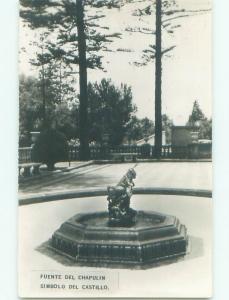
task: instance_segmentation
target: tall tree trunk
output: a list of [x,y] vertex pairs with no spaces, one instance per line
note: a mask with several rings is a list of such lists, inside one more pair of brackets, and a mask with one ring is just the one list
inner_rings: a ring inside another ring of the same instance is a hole
[[161,88],[162,68],[162,64],[161,59],[162,61],[161,42],[161,15],[162,5],[161,0],[156,0],[156,47],[155,68],[155,154],[157,158],[160,158],[161,154],[162,138],[162,120],[161,101]]
[[47,129],[47,125],[46,110],[46,94],[45,77],[45,69],[44,64],[42,64],[42,68],[41,72],[42,78],[42,84],[41,82],[42,88],[42,118],[43,116],[42,128],[43,130]]
[[79,73],[80,97],[79,102],[80,100],[79,113],[79,127],[80,135],[79,133],[80,143],[80,152],[79,154],[80,160],[88,160],[90,155],[89,151],[88,132],[88,104],[87,81],[87,72],[86,49],[86,39],[85,32],[84,17],[84,13],[83,0],[76,0],[76,17],[78,36],[78,41],[79,63]]

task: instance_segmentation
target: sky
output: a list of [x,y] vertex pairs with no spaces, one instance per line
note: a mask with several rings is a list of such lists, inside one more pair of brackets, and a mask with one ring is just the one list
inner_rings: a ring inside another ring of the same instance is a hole
[[[185,125],[191,112],[194,100],[198,100],[201,108],[205,115],[210,118],[212,114],[212,100],[211,95],[212,91],[211,87],[212,81],[212,53],[211,12],[205,12],[188,17],[178,19],[173,24],[182,26],[175,29],[174,34],[170,35],[164,31],[162,34],[163,47],[177,46],[170,54],[170,57],[163,57],[162,66],[162,113],[166,113],[173,121],[175,125]],[[102,21],[113,32],[122,32],[122,39],[117,39],[112,43],[110,47],[114,52],[106,52],[104,56],[103,62],[106,72],[99,70],[88,70],[88,81],[99,81],[103,78],[110,78],[117,86],[124,82],[132,87],[133,100],[137,107],[137,116],[141,118],[146,117],[154,120],[154,92],[155,70],[153,61],[146,66],[140,67],[135,66],[133,62],[141,60],[142,50],[146,48],[150,43],[154,44],[155,36],[146,34],[125,32],[126,27],[138,27],[141,23],[138,17],[133,16],[132,13],[136,6],[132,4],[123,7],[119,10],[116,9],[107,11],[106,16]],[[22,22],[20,20],[20,47],[26,48],[26,53],[21,52],[19,59],[19,71],[28,75],[33,75],[37,73],[28,61],[34,57],[35,50],[33,46],[29,46],[29,42],[35,39],[34,32],[22,26]],[[210,6],[208,0],[178,0],[179,7],[191,10],[208,9]],[[151,28],[155,28],[155,20],[154,16],[144,18],[145,26]],[[126,48],[131,50],[131,52],[123,52],[115,51],[120,48]],[[137,5],[143,5],[141,2]]]

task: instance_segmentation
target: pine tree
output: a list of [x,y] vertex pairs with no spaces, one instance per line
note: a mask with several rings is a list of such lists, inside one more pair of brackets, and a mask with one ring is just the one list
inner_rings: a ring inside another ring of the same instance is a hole
[[195,100],[193,104],[193,106],[191,114],[189,116],[187,124],[188,126],[197,127],[198,127],[199,131],[199,139],[206,139],[211,140],[212,138],[212,120],[207,118],[201,109],[199,104],[197,100]]
[[195,126],[202,121],[206,120],[206,118],[204,114],[201,109],[197,100],[195,100],[193,104],[192,112],[190,116],[189,117],[187,125],[191,126]]
[[107,43],[112,42],[113,38],[121,36],[117,33],[112,33],[107,32],[109,28],[104,26],[99,26],[99,20],[104,17],[102,9],[105,7],[109,9],[121,6],[118,0],[100,0],[96,1],[90,0],[61,0],[57,1],[53,0],[20,0],[22,8],[20,14],[23,19],[27,22],[32,29],[48,29],[50,40],[55,39],[55,42],[50,43],[49,51],[53,56],[61,54],[61,59],[67,64],[78,66],[79,78],[79,107],[80,111],[79,115],[80,135],[80,159],[85,160],[89,159],[89,150],[88,105],[87,82],[87,68],[93,69],[98,68],[102,69],[102,59],[101,50],[107,51]]
[[[146,65],[154,60],[155,60],[155,155],[159,158],[161,154],[162,138],[162,92],[161,88],[162,84],[162,58],[168,55],[177,45],[171,45],[165,48],[162,48],[162,43],[163,33],[173,34],[175,29],[181,26],[181,25],[174,22],[178,19],[204,13],[209,10],[188,10],[183,8],[179,8],[175,0],[142,0],[147,4],[142,8],[136,9],[133,14],[141,21],[145,17],[155,15],[156,19],[155,29],[147,27],[145,25],[136,27],[136,28],[127,27],[126,30],[130,32],[136,32],[149,35],[155,36],[155,43],[150,44],[147,49],[143,50],[142,61],[134,63],[138,66]],[[134,0],[130,0],[126,2],[137,3],[140,1]]]
[[[72,85],[74,81],[70,75],[72,70],[71,66],[64,63],[62,59],[62,52],[57,50],[53,48],[53,44],[49,42],[48,38],[49,34],[47,31],[41,33],[38,39],[31,44],[35,47],[35,58],[30,59],[30,63],[38,69],[39,85],[41,91],[42,97],[42,128],[45,129],[51,125],[52,121],[50,117],[50,107],[56,108],[54,107],[64,101],[72,101],[73,97],[74,89]],[[47,107],[49,107],[49,111],[47,111]]]

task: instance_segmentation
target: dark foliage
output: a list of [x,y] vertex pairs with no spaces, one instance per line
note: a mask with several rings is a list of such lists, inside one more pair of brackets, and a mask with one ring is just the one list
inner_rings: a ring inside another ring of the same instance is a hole
[[43,131],[39,136],[35,144],[32,149],[32,160],[36,162],[41,162],[47,165],[48,169],[49,170],[53,170],[56,162],[69,160],[68,159],[68,146],[66,137],[61,133],[53,129],[48,129],[50,130]]
[[123,83],[120,87],[115,86],[110,79],[104,79],[99,83],[89,83],[88,88],[89,108],[90,140],[94,140],[102,144],[104,135],[105,134],[109,135],[108,144],[113,145],[118,145],[122,143],[124,137],[127,130],[127,125],[132,115],[136,111],[136,107],[132,104],[132,92],[130,87]]
[[207,119],[207,118],[202,111],[199,104],[197,100],[195,102],[194,100],[192,112],[189,117],[187,124],[189,126],[198,127],[199,129],[199,139],[207,139],[211,140],[212,138],[212,120]]

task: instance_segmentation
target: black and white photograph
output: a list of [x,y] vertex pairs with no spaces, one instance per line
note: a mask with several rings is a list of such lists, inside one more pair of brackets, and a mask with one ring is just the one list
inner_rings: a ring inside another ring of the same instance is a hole
[[20,297],[36,298],[207,298],[212,296],[213,211],[212,206],[212,4],[210,0],[19,0],[19,52],[18,191],[18,291]]

